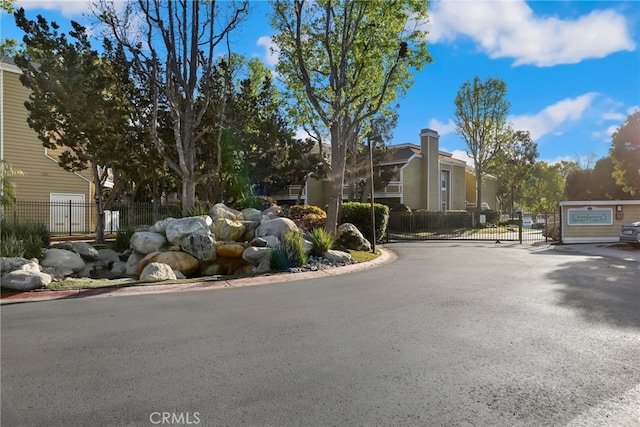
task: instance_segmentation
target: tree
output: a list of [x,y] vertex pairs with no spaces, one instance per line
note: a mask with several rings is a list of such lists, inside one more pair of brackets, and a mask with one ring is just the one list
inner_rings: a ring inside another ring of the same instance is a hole
[[501,200],[509,200],[509,210],[514,211],[514,200],[517,192],[522,186],[535,162],[538,155],[537,145],[531,138],[529,131],[524,131],[518,130],[509,134],[509,143],[505,145],[502,155],[497,160],[495,166],[491,172],[499,178],[499,196]]
[[[475,171],[477,193],[476,195],[477,207],[481,206],[482,200],[482,179],[499,158],[504,155],[505,148],[510,142],[511,133],[506,120],[510,105],[506,99],[507,91],[507,84],[502,80],[491,77],[483,82],[477,75],[473,81],[463,82],[454,100],[456,133],[462,137],[467,145],[467,155],[473,159]],[[481,210],[477,208],[476,213],[478,224]]]
[[25,175],[23,171],[14,167],[9,163],[4,160],[0,160],[0,219],[4,212],[4,208],[12,206],[15,198],[16,192],[15,183],[13,183],[10,177],[15,176],[20,176]]
[[565,195],[568,200],[618,200],[631,199],[634,197],[625,191],[622,187],[618,185],[614,177],[615,171],[614,163],[610,156],[598,159],[593,169],[580,169],[572,171],[568,176],[566,180]]
[[562,165],[558,164],[549,165],[548,163],[542,161],[535,164],[532,169],[530,175],[525,184],[522,197],[523,209],[533,212],[553,212],[559,204],[565,197],[564,192],[565,184],[565,180],[561,172]]
[[614,164],[614,177],[619,185],[629,194],[636,197],[640,196],[640,110],[627,117],[626,121],[622,125],[613,135],[612,140],[612,146],[610,150],[610,155]]
[[355,129],[407,90],[412,83],[410,68],[421,69],[423,65],[432,61],[426,46],[425,32],[418,29],[417,23],[427,18],[426,2],[410,0],[398,1],[337,1],[273,0],[272,24],[276,32],[274,41],[280,51],[280,60],[277,69],[299,107],[299,123],[307,121],[310,115],[318,119],[328,131],[331,141],[331,187],[326,229],[335,234],[341,202],[349,137]]
[[[225,41],[229,58],[229,34],[241,23],[248,11],[248,2],[186,1],[139,0],[127,3],[121,12],[112,0],[98,0],[95,4],[97,14],[112,36],[126,48],[132,60],[132,70],[141,80],[148,81],[152,89],[152,107],[151,136],[157,149],[171,168],[178,174],[182,182],[181,201],[184,216],[194,206],[197,184],[208,177],[216,175],[220,167],[218,162],[213,170],[203,168],[203,162],[196,157],[197,147],[207,135],[214,134],[216,139],[216,151],[220,152],[225,113],[224,107],[215,121],[203,124],[203,118],[212,99],[226,96],[227,91],[215,92],[213,86],[208,84],[214,71],[216,47]],[[161,139],[157,118],[164,105],[171,112],[173,140]]]
[[[75,172],[91,168],[95,187],[95,200],[97,209],[96,242],[104,241],[104,202],[102,192],[102,184],[106,178],[108,168],[112,167],[119,154],[121,160],[127,153],[117,147],[126,148],[126,129],[130,123],[126,108],[127,102],[123,100],[118,89],[112,62],[105,60],[92,48],[85,28],[72,20],[69,36],[59,32],[59,26],[54,22],[49,23],[41,16],[37,16],[37,22],[28,20],[22,8],[15,13],[16,25],[26,33],[23,39],[26,47],[15,58],[16,65],[22,70],[20,81],[33,92],[25,104],[28,111],[28,123],[37,133],[44,146],[52,149],[58,147],[63,149],[59,157],[59,165],[66,170]],[[107,42],[105,50],[111,49]]]

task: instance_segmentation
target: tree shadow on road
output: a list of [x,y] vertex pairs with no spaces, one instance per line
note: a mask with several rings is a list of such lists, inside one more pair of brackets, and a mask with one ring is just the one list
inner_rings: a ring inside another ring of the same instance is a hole
[[[559,304],[574,310],[591,322],[605,323],[617,326],[640,328],[640,266],[637,262],[594,256],[586,260],[583,258],[571,260],[567,256],[567,261],[545,275],[555,283],[562,286],[557,290],[561,296]],[[558,256],[569,255],[575,256],[575,254],[554,251],[554,255]],[[537,253],[543,253],[548,251],[541,251]]]

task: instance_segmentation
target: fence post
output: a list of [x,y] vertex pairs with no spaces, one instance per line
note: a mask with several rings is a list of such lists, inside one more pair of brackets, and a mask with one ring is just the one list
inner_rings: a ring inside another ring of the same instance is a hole
[[70,199],[68,202],[69,206],[69,210],[68,214],[69,220],[69,234],[71,237],[72,233],[72,202]]
[[523,240],[523,224],[522,211],[518,211],[517,214],[518,212],[519,231],[519,243],[522,244]]

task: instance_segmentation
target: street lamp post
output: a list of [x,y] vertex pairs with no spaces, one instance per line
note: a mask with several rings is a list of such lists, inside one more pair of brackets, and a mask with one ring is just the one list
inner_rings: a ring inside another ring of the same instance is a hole
[[373,156],[372,139],[369,134],[368,139],[370,163],[370,206],[371,216],[372,238],[372,252],[375,253],[376,251],[376,232],[375,219],[374,196],[374,183],[373,160]]

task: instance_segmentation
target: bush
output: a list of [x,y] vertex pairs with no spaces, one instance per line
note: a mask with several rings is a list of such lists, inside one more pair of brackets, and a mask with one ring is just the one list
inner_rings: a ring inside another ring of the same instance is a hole
[[45,224],[29,222],[10,222],[3,219],[0,224],[0,256],[13,257],[21,257],[29,259],[34,258],[42,258],[42,248],[48,248],[50,244],[50,238],[49,231]]
[[209,211],[209,209],[206,203],[200,202],[196,202],[188,211],[188,215],[186,216],[192,217],[206,215],[208,215]]
[[272,198],[268,196],[251,196],[246,198],[238,200],[234,203],[232,207],[237,210],[242,210],[248,208],[254,208],[261,211],[267,209],[272,206],[276,206],[277,202]]
[[[372,235],[370,203],[348,202],[342,205],[342,215],[340,223],[351,223],[355,225],[365,238],[370,239]],[[374,204],[375,226],[376,241],[381,240],[386,234],[387,227],[389,216],[389,206],[376,203]]]
[[270,266],[273,270],[284,271],[294,267],[299,267],[307,263],[307,257],[304,248],[303,238],[301,233],[292,231],[285,235],[280,246],[271,251],[270,256]]
[[311,230],[316,228],[325,227],[327,215],[324,210],[317,206],[311,205],[294,205],[286,210],[286,217],[292,220],[304,230]]
[[114,246],[114,250],[117,252],[123,252],[130,248],[130,242],[131,238],[134,233],[134,230],[130,228],[126,228],[124,229],[119,229],[116,235]]
[[333,248],[334,242],[333,236],[322,228],[315,228],[311,234],[313,246],[311,254],[319,257],[323,256],[326,251]]

